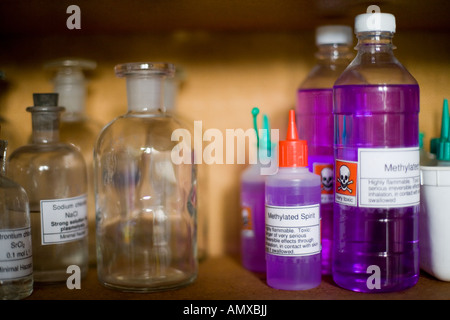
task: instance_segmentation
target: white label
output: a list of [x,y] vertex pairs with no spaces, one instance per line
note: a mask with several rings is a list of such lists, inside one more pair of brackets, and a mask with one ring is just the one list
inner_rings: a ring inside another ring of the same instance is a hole
[[272,206],[266,205],[265,215],[266,223],[266,252],[273,255],[284,256],[303,256],[321,253],[320,216],[320,207],[317,203],[316,205],[293,207],[288,207]]
[[31,228],[23,228],[21,229],[12,229],[0,230],[0,280],[10,280],[19,279],[31,275],[33,271],[32,259]]
[[358,149],[358,165],[359,207],[402,207],[418,205],[420,201],[420,177],[419,148],[398,148],[392,149],[362,148]]
[[87,195],[81,195],[83,196],[65,199],[41,200],[41,223],[42,245],[66,242],[77,240],[86,236],[87,234]]

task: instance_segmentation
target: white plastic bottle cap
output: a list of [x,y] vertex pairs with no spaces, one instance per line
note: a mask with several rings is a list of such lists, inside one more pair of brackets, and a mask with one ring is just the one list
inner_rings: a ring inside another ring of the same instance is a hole
[[321,26],[316,29],[316,45],[331,44],[345,44],[350,45],[353,43],[353,39],[352,28],[348,26],[342,25],[327,25],[325,26]]
[[371,13],[361,14],[355,17],[355,33],[373,31],[383,31],[395,33],[396,25],[395,16],[388,13],[384,13],[377,12]]

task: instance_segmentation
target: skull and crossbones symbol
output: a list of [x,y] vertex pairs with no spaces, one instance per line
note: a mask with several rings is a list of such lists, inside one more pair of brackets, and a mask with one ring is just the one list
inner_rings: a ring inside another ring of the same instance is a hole
[[342,165],[339,170],[339,178],[336,180],[340,183],[340,187],[339,185],[338,190],[348,191],[352,194],[352,190],[348,186],[354,182],[351,180],[349,180],[350,176],[350,170],[347,166],[343,165]]
[[327,167],[326,167],[322,169],[320,173],[322,181],[322,189],[327,191],[331,191],[333,188],[333,172],[331,168]]

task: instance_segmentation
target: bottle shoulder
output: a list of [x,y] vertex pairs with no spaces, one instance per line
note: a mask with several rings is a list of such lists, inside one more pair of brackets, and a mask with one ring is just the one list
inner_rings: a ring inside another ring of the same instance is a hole
[[318,64],[314,66],[300,85],[298,89],[326,88],[332,88],[336,80],[342,73],[348,65],[349,61],[347,63],[331,64]]
[[276,174],[267,176],[266,181],[266,185],[271,186],[319,186],[319,188],[321,183],[320,176],[309,171],[308,167],[297,167],[295,168],[279,168]]
[[182,122],[169,113],[166,113],[162,115],[158,114],[140,113],[127,113],[127,114],[117,117],[105,126],[99,135],[95,145],[95,150],[98,152],[109,149],[113,146],[119,148],[121,147],[129,149],[147,147],[153,147],[162,151],[172,150],[176,145],[185,138],[190,139],[190,145],[193,146],[193,134],[190,129],[184,126]]
[[9,193],[12,192],[19,194],[26,197],[26,193],[23,187],[8,177],[3,175],[0,175],[0,188],[3,192],[7,189]]
[[367,54],[359,55],[353,60],[335,81],[335,86],[346,85],[387,84],[404,84],[417,85],[417,81],[414,77],[400,61],[396,59],[394,55],[385,53],[371,55]]
[[61,142],[57,143],[41,144],[30,144],[22,146],[13,151],[8,158],[8,164],[17,162],[28,163],[26,162],[33,163],[49,161],[55,162],[56,161],[66,162],[70,165],[75,165],[81,162],[84,164],[84,159],[81,153],[77,148],[70,144]]
[[244,183],[264,183],[266,179],[266,175],[262,175],[261,172],[261,165],[257,164],[251,164],[242,172],[241,177],[241,182]]

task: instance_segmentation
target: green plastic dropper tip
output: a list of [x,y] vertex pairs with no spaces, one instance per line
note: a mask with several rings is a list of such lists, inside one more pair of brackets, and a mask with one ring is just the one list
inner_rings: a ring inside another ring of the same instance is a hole
[[441,133],[439,141],[437,143],[437,159],[439,160],[450,161],[450,121],[448,105],[448,100],[444,99],[442,112],[441,127]]
[[441,139],[443,140],[447,140],[449,137],[449,114],[448,103],[447,99],[444,99],[442,114],[441,125]]
[[259,136],[257,122],[257,116],[259,113],[259,108],[255,107],[252,110],[253,121],[254,129],[256,134],[257,144],[257,150],[259,150]]
[[267,115],[264,114],[263,117],[263,133],[261,149],[266,149],[262,151],[266,151],[265,153],[270,159],[271,155],[271,146],[270,131],[269,120],[267,116]]

